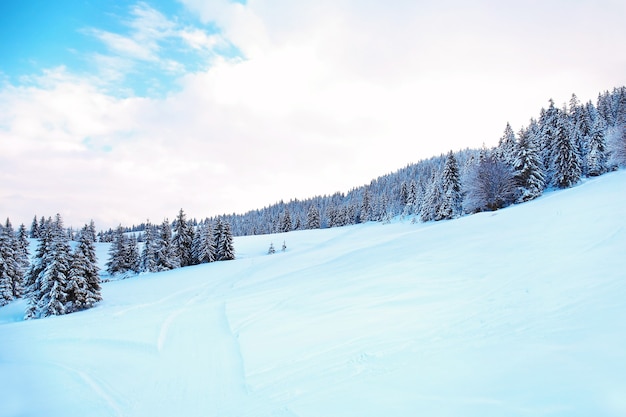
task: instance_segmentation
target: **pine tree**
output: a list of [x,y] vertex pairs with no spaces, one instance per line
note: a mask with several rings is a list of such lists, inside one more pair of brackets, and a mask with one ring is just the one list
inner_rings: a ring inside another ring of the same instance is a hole
[[216,260],[218,261],[231,260],[235,259],[234,247],[233,242],[233,238],[230,225],[226,220],[218,219],[215,231],[216,253]]
[[[24,277],[30,265],[30,257],[29,248],[28,233],[24,224],[21,224],[18,230],[17,238],[16,243],[16,259],[21,269],[22,273],[22,277]],[[14,289],[16,297],[20,297],[22,294],[22,288]],[[20,283],[21,286],[24,283]]]
[[321,218],[320,213],[317,207],[313,204],[312,203],[309,207],[307,215],[307,229],[317,229],[321,228]]
[[157,245],[156,244],[157,250],[156,254],[157,256],[157,271],[164,271],[174,269],[180,267],[179,259],[172,244],[172,232],[168,221],[166,218],[159,229],[159,233]]
[[194,260],[198,264],[214,262],[216,259],[216,251],[213,228],[211,222],[207,220],[207,221],[199,225],[197,231],[194,236],[194,243],[193,248]]
[[23,282],[23,268],[19,261],[18,244],[13,228],[8,218],[4,226],[0,225],[0,306],[10,302],[21,295]]
[[589,144],[589,151],[587,155],[587,174],[590,176],[597,176],[606,172],[607,168],[607,151],[605,141],[605,129],[603,120],[599,117],[594,123],[591,132],[591,136]]
[[140,261],[140,271],[153,273],[158,271],[157,266],[157,241],[154,235],[155,231],[153,225],[147,222],[144,233],[144,246],[141,254]]
[[553,152],[552,150],[553,160],[552,168],[553,176],[553,184],[559,188],[569,188],[580,180],[582,171],[580,157],[575,145],[573,143],[570,134],[571,133],[569,121],[565,112],[561,112],[557,120],[557,127],[553,143]]
[[181,267],[189,266],[193,264],[192,248],[194,233],[193,226],[188,223],[182,207],[175,222],[174,235],[172,239],[172,243],[176,256],[178,259]]
[[442,192],[441,178],[435,170],[431,174],[430,182],[426,191],[420,212],[420,219],[425,222],[427,221],[438,220],[439,212],[441,206],[443,190]]
[[29,237],[35,239],[37,239],[41,237],[40,232],[37,216],[35,216],[32,222]]
[[533,142],[530,137],[531,133],[524,130],[520,132],[515,151],[515,157],[513,161],[514,180],[518,188],[518,194],[517,201],[522,202],[531,200],[541,195],[545,187],[545,182],[541,166],[540,158]]
[[26,313],[26,319],[45,317],[52,315],[61,315],[66,313],[67,293],[67,282],[71,265],[71,250],[68,237],[64,230],[61,216],[57,214],[54,222],[46,223],[45,233],[40,242],[37,252],[38,258],[29,271],[27,282],[28,286],[29,307]]
[[288,208],[289,207],[285,207],[280,221],[279,232],[288,232],[292,230],[292,222],[290,212]]
[[457,161],[452,151],[450,151],[446,159],[444,168],[441,177],[441,203],[437,210],[436,219],[452,219],[460,216],[462,211],[462,200],[459,169]]
[[118,274],[137,273],[140,271],[140,265],[137,242],[134,236],[128,237],[124,234],[124,229],[119,225],[115,233],[113,243],[109,251],[109,259],[106,265],[108,273],[112,275]]
[[496,154],[498,158],[506,163],[512,164],[513,159],[515,158],[516,138],[511,125],[507,122],[503,136],[500,138],[498,147],[496,150]]
[[270,255],[275,253],[275,249],[273,243],[271,242],[268,250],[268,254]]
[[85,225],[81,231],[77,246],[74,252],[68,281],[67,292],[68,297],[67,312],[78,311],[91,308],[98,302],[102,300],[99,272],[97,261],[95,246],[95,227],[93,221],[89,225]]

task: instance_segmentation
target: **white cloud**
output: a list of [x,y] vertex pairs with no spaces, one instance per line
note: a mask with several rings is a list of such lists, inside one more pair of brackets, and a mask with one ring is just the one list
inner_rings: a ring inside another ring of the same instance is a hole
[[[594,99],[599,91],[622,84],[626,62],[617,51],[626,38],[624,26],[617,24],[625,6],[612,1],[554,5],[537,2],[531,12],[522,4],[481,1],[476,3],[408,1],[394,3],[343,1],[300,2],[251,0],[247,3],[184,1],[192,10],[220,27],[221,35],[209,35],[204,29],[178,25],[143,3],[136,7],[130,35],[105,37],[117,54],[157,59],[173,71],[184,71],[177,61],[163,56],[163,36],[182,40],[188,47],[209,50],[228,40],[244,53],[246,60],[215,59],[210,69],[180,77],[178,91],[160,99],[116,98],[106,94],[97,79],[73,77],[66,69],[50,72],[29,87],[4,87],[0,92],[0,141],[4,146],[0,181],[4,186],[0,211],[25,217],[62,212],[71,225],[95,218],[100,227],[173,217],[181,206],[193,217],[259,208],[279,200],[347,190],[409,163],[452,149],[496,144],[508,120],[517,130],[553,98],[560,104],[575,91],[582,100]],[[109,61],[112,80],[128,69],[123,59],[102,56]]]

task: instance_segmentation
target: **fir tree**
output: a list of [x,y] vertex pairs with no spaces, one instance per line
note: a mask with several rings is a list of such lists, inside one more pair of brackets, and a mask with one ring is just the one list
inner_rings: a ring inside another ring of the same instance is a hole
[[518,194],[517,201],[520,202],[528,201],[541,195],[545,187],[545,183],[541,165],[540,158],[533,142],[530,137],[530,131],[521,131],[519,135],[519,139],[516,146],[515,155],[513,162],[514,178],[515,183],[518,188]]
[[607,168],[607,151],[605,141],[605,130],[603,122],[601,118],[598,118],[594,123],[591,132],[591,136],[589,144],[589,151],[587,155],[587,172],[588,176],[597,176],[606,172]]
[[13,228],[8,218],[4,226],[0,225],[0,306],[8,303],[21,295],[23,282],[23,270],[18,259],[18,243]]
[[109,259],[106,265],[108,273],[112,275],[117,274],[125,274],[130,272],[135,273],[139,272],[139,256],[136,238],[134,236],[128,237],[124,234],[124,229],[119,225],[115,233],[113,243],[109,251]]
[[36,215],[33,219],[31,226],[29,238],[37,239],[41,237],[40,232],[39,224],[37,219]]
[[175,222],[174,233],[172,240],[174,251],[179,261],[181,267],[189,266],[193,264],[192,247],[194,235],[193,226],[187,222],[183,209],[181,208]]
[[292,230],[292,222],[290,213],[288,208],[286,206],[281,217],[280,229],[278,230],[281,232],[288,232]]
[[217,224],[215,229],[216,255],[216,260],[218,261],[231,260],[235,259],[233,240],[230,224],[228,222],[218,218]]
[[154,235],[155,231],[153,226],[148,222],[146,225],[144,233],[144,246],[141,254],[140,261],[140,271],[153,273],[158,271],[157,266],[157,241]]
[[71,267],[71,271],[69,275],[67,290],[68,301],[67,308],[67,312],[79,311],[93,307],[96,303],[102,300],[99,272],[97,261],[95,246],[95,227],[93,221],[89,225],[85,225],[81,231],[78,242],[73,255]]
[[462,201],[459,169],[457,161],[452,151],[450,151],[446,159],[445,165],[441,177],[441,202],[438,208],[435,218],[438,220],[455,218],[461,215],[462,207]]
[[270,255],[275,253],[275,249],[273,243],[271,242],[268,250],[268,254]]
[[157,245],[156,244],[157,250],[156,254],[157,256],[157,271],[164,271],[174,269],[180,267],[180,262],[172,244],[172,232],[168,221],[166,218],[159,229],[159,233]]
[[553,143],[553,149],[552,153],[553,157],[553,183],[556,187],[563,188],[567,188],[572,186],[579,181],[582,173],[580,157],[575,145],[572,141],[570,135],[570,128],[569,121],[565,112],[561,112],[558,118],[557,127]]
[[216,252],[214,232],[210,221],[206,221],[198,226],[198,229],[194,236],[193,252],[195,261],[198,264],[214,262],[216,259]]
[[67,282],[71,265],[71,251],[68,237],[64,230],[61,216],[57,214],[54,222],[50,222],[46,224],[44,235],[41,240],[37,253],[38,258],[29,271],[27,282],[30,284],[28,289],[29,307],[26,313],[26,319],[45,317],[52,315],[61,315],[66,313],[67,293]]
[[309,207],[307,214],[307,229],[317,229],[321,228],[321,218],[320,213],[317,207],[313,204],[312,203]]

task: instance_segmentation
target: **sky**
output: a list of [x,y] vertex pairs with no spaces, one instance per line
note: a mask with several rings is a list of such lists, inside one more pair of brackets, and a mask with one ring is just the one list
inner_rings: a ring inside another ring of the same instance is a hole
[[310,2],[288,0],[73,1],[0,1],[0,217],[29,226],[33,217],[62,215],[67,225],[79,227],[93,218],[98,229],[173,219],[182,207],[189,218],[246,212],[282,201],[346,191],[425,158],[468,147],[495,146],[509,121],[516,132],[553,99],[560,107],[575,93],[581,101],[596,100],[598,93],[625,85],[626,57],[621,51],[626,40],[626,3],[620,0],[478,1],[443,0],[400,0],[392,1],[322,0]]

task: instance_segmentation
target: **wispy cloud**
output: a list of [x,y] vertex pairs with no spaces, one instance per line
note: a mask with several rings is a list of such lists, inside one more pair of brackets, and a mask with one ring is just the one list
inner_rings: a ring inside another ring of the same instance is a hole
[[119,32],[106,31],[96,27],[84,28],[83,33],[100,41],[107,48],[105,53],[90,53],[90,58],[104,81],[115,81],[115,87],[119,92],[120,82],[127,81],[126,88],[134,88],[128,75],[141,73],[144,85],[163,85],[163,77],[179,76],[190,70],[208,67],[210,59],[219,53],[217,49],[227,49],[227,42],[217,33],[210,33],[206,28],[180,23],[174,18],[169,18],[146,3],[141,2],[129,7],[129,16],[121,21],[126,30]]

